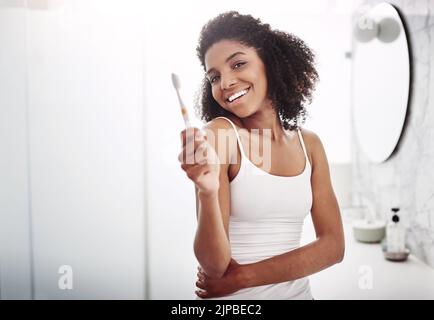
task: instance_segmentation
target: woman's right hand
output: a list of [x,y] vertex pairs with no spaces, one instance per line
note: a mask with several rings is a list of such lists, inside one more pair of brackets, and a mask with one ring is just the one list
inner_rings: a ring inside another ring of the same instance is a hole
[[213,147],[207,140],[207,138],[203,131],[197,128],[188,128],[181,131],[182,146],[182,150],[177,159],[181,162],[181,168],[185,171],[187,175],[195,184],[200,194],[207,195],[217,194],[219,187],[220,161]]

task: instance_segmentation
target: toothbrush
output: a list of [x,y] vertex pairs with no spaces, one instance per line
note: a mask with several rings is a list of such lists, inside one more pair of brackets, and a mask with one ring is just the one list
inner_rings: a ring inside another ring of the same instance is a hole
[[172,79],[172,82],[177,94],[181,110],[182,115],[185,123],[186,128],[190,128],[191,126],[189,119],[187,110],[182,100],[179,92],[180,86],[180,82],[179,78],[176,74],[172,73],[171,75]]

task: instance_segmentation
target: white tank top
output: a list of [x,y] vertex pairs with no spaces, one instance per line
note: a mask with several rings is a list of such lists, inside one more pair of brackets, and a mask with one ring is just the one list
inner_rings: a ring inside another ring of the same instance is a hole
[[[260,169],[245,155],[237,129],[233,122],[225,117],[220,117],[230,122],[236,134],[241,156],[241,162],[238,174],[230,183],[231,206],[229,221],[229,235],[232,254],[232,258],[241,264],[254,263],[290,251],[299,247],[304,218],[310,213],[312,203],[312,193],[310,180],[311,174],[311,169],[301,132],[297,130],[301,146],[305,156],[305,166],[303,172],[295,176],[279,176],[270,174]],[[259,286],[243,289],[220,299],[312,299],[308,277],[291,281],[268,285]]]

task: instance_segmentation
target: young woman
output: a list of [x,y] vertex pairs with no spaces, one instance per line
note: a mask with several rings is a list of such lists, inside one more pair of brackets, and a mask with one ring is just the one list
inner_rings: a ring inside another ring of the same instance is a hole
[[[308,276],[342,261],[344,254],[344,239],[339,207],[332,187],[326,155],[318,135],[301,127],[306,117],[305,103],[310,100],[318,76],[314,66],[314,55],[303,41],[291,34],[276,30],[249,15],[242,15],[234,11],[221,14],[207,23],[202,29],[197,50],[205,75],[198,111],[202,119],[208,123],[204,126],[205,136],[197,128],[181,131],[183,148],[178,158],[183,169],[196,186],[197,214],[198,224],[194,244],[194,252],[200,264],[198,275],[196,295],[201,298],[243,299],[312,299]],[[316,240],[300,248],[300,239],[304,219],[310,212],[316,232]],[[255,153],[254,140],[267,142],[257,144],[259,151]],[[235,148],[228,148],[227,140],[235,142]],[[254,161],[262,151],[262,161]],[[197,154],[206,155],[198,160]]]

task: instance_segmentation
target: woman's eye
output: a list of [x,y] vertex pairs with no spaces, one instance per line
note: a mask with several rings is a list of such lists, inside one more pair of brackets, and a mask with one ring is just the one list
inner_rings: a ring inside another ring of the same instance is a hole
[[209,83],[213,83],[218,80],[218,76],[215,76],[211,77],[209,81],[211,82]]
[[240,62],[236,63],[233,67],[235,69],[239,68],[245,64],[245,62]]

